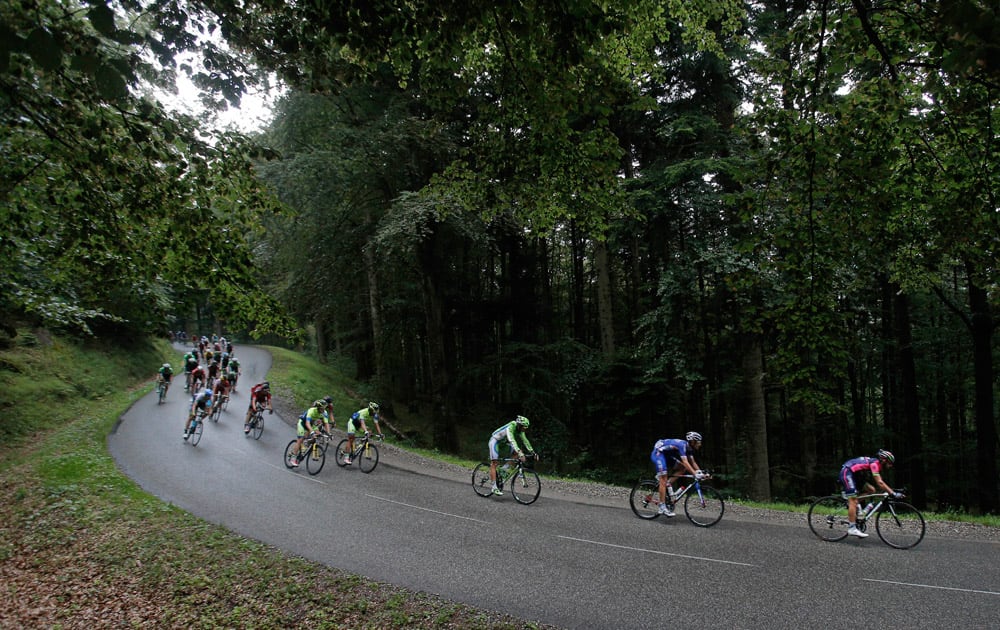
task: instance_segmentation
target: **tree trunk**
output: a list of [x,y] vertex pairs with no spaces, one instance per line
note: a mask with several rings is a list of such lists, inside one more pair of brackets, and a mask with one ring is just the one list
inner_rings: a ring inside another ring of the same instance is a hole
[[971,333],[973,338],[976,446],[976,458],[977,468],[975,477],[978,485],[978,505],[985,513],[995,513],[1000,506],[1000,494],[998,490],[997,445],[998,437],[993,415],[994,397],[993,391],[994,379],[992,352],[992,339],[994,324],[986,291],[974,283],[970,273],[969,290],[969,301],[971,312]]
[[611,280],[610,265],[606,240],[596,240],[594,245],[595,249],[595,264],[597,275],[597,293],[599,324],[602,352],[606,358],[611,359],[614,355],[616,350],[614,326],[614,319],[611,292]]
[[908,463],[903,468],[906,474],[911,496],[918,505],[926,505],[926,479],[924,467],[925,459],[922,444],[922,427],[920,419],[916,371],[912,340],[909,297],[897,291],[895,301],[895,324],[897,343],[897,353],[900,375],[900,395],[902,399],[903,455],[903,460]]
[[381,298],[374,252],[372,247],[364,247],[363,256],[367,280],[369,301],[368,305],[372,336],[372,344],[373,368],[376,384],[380,387],[383,381],[384,362],[382,356],[383,341],[382,336],[382,325],[380,311]]
[[[816,410],[812,403],[807,402],[802,404],[801,415],[799,452],[802,472],[805,478],[806,487],[814,494],[827,494],[831,491],[830,483],[825,483],[817,478],[817,457]],[[831,482],[834,475],[830,474]]]
[[318,317],[315,323],[316,342],[317,352],[317,360],[321,363],[326,363],[326,355],[328,350],[327,345],[327,338],[325,332],[325,327],[323,319]]
[[760,340],[757,335],[749,335],[746,341],[742,362],[744,396],[745,404],[749,483],[749,493],[751,500],[766,502],[771,501],[767,430],[767,419],[763,381],[763,361]]

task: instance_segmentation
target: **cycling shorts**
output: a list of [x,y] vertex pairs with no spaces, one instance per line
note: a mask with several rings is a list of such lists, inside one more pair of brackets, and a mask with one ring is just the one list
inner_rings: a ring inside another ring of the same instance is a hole
[[[858,492],[858,481],[849,467],[845,466],[841,469],[838,480],[842,488],[842,497],[847,498],[857,496]],[[866,479],[859,480],[863,483],[867,481]]]
[[671,468],[680,462],[679,456],[673,455],[667,455],[658,449],[654,449],[651,454],[650,458],[657,472],[656,476],[659,477],[669,473]]

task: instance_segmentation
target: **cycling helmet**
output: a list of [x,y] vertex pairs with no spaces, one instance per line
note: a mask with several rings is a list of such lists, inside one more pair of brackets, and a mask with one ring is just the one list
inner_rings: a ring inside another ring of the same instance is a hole
[[270,384],[269,386],[269,382],[266,381],[261,384],[261,389],[265,390],[269,390]]
[[369,402],[368,407],[372,412],[377,412],[379,409],[379,404],[376,402]]
[[226,374],[222,374],[220,377],[220,381],[224,382],[228,382],[228,378]]
[[171,369],[171,367],[169,363],[164,363],[162,367],[167,369]]
[[515,422],[523,428],[526,429],[530,426],[530,420],[525,417],[520,415],[515,418]]
[[702,437],[700,433],[691,431],[686,434],[686,440],[690,442],[691,441],[695,441],[700,442],[702,441]]
[[319,400],[315,400],[312,406],[317,408],[321,410],[325,408],[326,406],[326,401],[321,399],[317,399]]
[[332,404],[333,400],[331,396],[328,395],[324,397],[323,401],[328,405]]
[[877,453],[878,459],[889,464],[894,464],[894,455],[890,451],[883,449],[879,449]]

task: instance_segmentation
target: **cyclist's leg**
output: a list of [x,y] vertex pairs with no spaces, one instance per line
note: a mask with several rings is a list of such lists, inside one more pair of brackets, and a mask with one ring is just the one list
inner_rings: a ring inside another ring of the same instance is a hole
[[848,521],[850,527],[856,527],[857,508],[858,502],[857,496],[858,492],[855,479],[851,470],[846,467],[842,467],[838,480],[842,488],[842,497],[846,499],[848,503]]
[[490,460],[490,478],[492,482],[493,488],[497,488],[497,469],[499,457],[498,448],[498,442],[495,438],[491,438],[488,443],[489,456]]
[[658,482],[658,488],[660,504],[666,504],[666,491],[668,483],[669,469],[669,464],[664,454],[655,448],[650,455],[650,459],[653,463],[656,473],[656,478]]
[[353,456],[355,439],[356,427],[353,418],[349,418],[346,425],[347,439],[347,443],[346,456],[344,461],[350,464]]

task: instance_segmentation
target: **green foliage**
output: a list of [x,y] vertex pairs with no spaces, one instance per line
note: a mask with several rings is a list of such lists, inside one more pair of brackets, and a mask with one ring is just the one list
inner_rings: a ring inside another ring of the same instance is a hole
[[[202,20],[166,4],[146,14],[131,28],[107,5],[96,3],[83,13],[68,13],[58,1],[40,0],[36,2],[3,2],[0,9],[5,31],[0,77],[3,87],[0,211],[7,233],[0,243],[0,320],[29,319],[60,329],[91,334],[98,330],[130,333],[161,327],[172,305],[164,296],[174,287],[205,286],[231,294],[257,295],[252,305],[228,301],[244,313],[261,313],[266,327],[286,331],[291,327],[260,293],[245,236],[256,229],[262,215],[274,213],[277,206],[255,177],[249,161],[260,153],[246,138],[231,133],[208,141],[195,118],[170,113],[150,96],[139,95],[153,84],[164,89],[172,84],[175,53],[203,50],[193,30],[208,28]],[[233,64],[220,59],[214,69],[220,73]],[[224,91],[233,87],[223,80],[217,86]]]

